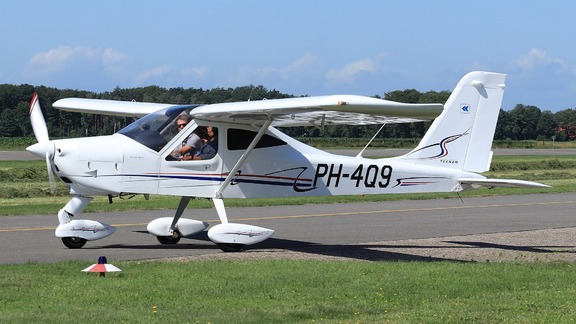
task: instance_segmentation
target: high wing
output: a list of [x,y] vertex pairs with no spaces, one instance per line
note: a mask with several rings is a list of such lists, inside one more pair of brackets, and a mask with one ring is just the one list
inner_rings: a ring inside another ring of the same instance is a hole
[[272,120],[271,126],[320,126],[336,124],[359,125],[393,123],[405,123],[435,119],[443,110],[443,104],[406,104],[369,97],[352,95],[332,95],[326,96],[306,97],[253,101],[213,104],[198,107],[191,112],[194,118],[212,121],[254,124],[261,124],[267,120]]
[[73,112],[87,113],[107,115],[127,117],[141,117],[165,108],[176,106],[173,104],[164,104],[140,102],[93,99],[77,98],[64,98],[53,103],[53,107],[61,110]]
[[[203,105],[194,109],[190,114],[195,118],[209,121],[230,122],[247,124],[260,125],[267,120],[272,120],[272,126],[320,126],[337,124],[358,125],[393,123],[407,123],[434,119],[443,111],[443,104],[406,104],[369,97],[352,95],[333,95],[329,96],[306,97],[226,103]],[[67,98],[56,101],[52,106],[56,108],[67,111],[130,117],[141,117],[154,112],[175,105],[167,104],[76,98]]]

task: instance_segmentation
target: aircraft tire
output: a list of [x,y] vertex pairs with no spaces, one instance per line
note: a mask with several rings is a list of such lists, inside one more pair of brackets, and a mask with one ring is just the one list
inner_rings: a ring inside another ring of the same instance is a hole
[[244,244],[225,243],[219,243],[218,245],[220,249],[224,252],[239,252],[243,250],[244,246]]
[[82,238],[74,237],[63,237],[62,240],[63,244],[70,249],[79,249],[83,247],[86,244],[87,240]]
[[157,240],[162,244],[177,244],[180,240],[180,236],[176,237],[170,236],[156,236]]

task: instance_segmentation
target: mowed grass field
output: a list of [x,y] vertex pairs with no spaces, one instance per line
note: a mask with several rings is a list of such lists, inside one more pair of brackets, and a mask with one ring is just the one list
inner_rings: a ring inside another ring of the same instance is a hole
[[[0,319],[7,323],[39,322],[54,323],[84,322],[91,323],[113,322],[224,323],[533,323],[567,323],[576,321],[576,278],[575,263],[470,263],[441,261],[423,262],[384,261],[270,260],[215,260],[131,261],[113,262],[122,272],[108,274],[104,277],[80,271],[96,260],[85,260],[39,264],[0,265]],[[10,162],[2,161],[0,165],[0,209],[2,215],[55,214],[69,199],[65,187],[59,185],[56,196],[50,194],[43,161]],[[576,156],[495,156],[489,176],[497,178],[512,178],[536,181],[552,185],[552,189],[496,189],[465,192],[461,196],[519,194],[523,193],[576,191]],[[427,199],[453,197],[453,193],[424,195],[394,195],[323,197],[303,199],[239,199],[228,202],[229,206],[297,204],[356,201],[383,201],[393,199]],[[87,211],[154,209],[174,209],[179,198],[153,196],[148,202],[139,196],[109,205],[106,198],[96,198]],[[192,202],[190,208],[211,208],[212,203],[199,199]]]
[[380,262],[297,260],[258,260],[242,261],[207,260],[188,262],[113,262],[124,271],[100,277],[96,274],[80,272],[88,264],[81,261],[0,266],[0,315],[3,323],[388,323],[569,323],[576,320],[574,297],[576,290],[576,272],[573,264],[468,263],[442,262]]

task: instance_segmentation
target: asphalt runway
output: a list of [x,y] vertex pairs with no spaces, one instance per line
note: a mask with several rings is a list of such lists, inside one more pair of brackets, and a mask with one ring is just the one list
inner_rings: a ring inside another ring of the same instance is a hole
[[[343,254],[349,258],[361,260],[403,260],[418,259],[415,254],[391,254],[372,250],[373,242],[434,238],[461,235],[513,232],[576,227],[576,193],[565,193],[473,198],[467,198],[462,201],[458,198],[370,203],[329,204],[251,208],[228,208],[227,212],[230,221],[266,227],[276,231],[271,239],[250,247],[247,253],[277,249],[289,252],[299,252],[318,256]],[[42,263],[66,260],[85,260],[93,263],[101,256],[105,256],[110,260],[139,260],[223,254],[207,237],[205,232],[189,239],[182,239],[177,245],[160,245],[156,238],[146,233],[146,224],[157,217],[172,216],[172,211],[143,211],[141,212],[101,213],[82,214],[80,218],[96,220],[116,226],[117,230],[115,234],[105,239],[89,242],[82,249],[72,250],[67,248],[53,235],[57,222],[57,215],[12,216],[0,218],[0,264],[8,264],[34,262]],[[214,209],[187,209],[183,217],[205,221],[213,225],[219,223]],[[576,247],[576,239],[572,247]]]

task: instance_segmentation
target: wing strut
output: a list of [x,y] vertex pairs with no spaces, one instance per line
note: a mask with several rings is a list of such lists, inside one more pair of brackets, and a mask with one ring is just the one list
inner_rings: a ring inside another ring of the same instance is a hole
[[272,118],[270,116],[264,123],[259,131],[250,144],[246,150],[239,159],[231,170],[222,184],[215,194],[215,198],[222,199],[222,193],[231,182],[240,168],[254,149],[256,145],[262,137],[269,127],[272,122]]
[[213,201],[215,207],[219,217],[222,224],[227,224],[228,222],[228,220],[224,204],[223,200],[220,198],[214,198]]
[[375,138],[381,131],[386,124],[387,123],[383,123],[381,127],[379,129],[373,136],[371,139],[365,146],[358,154],[359,155],[355,156],[359,158],[362,157],[363,152],[364,152]]

